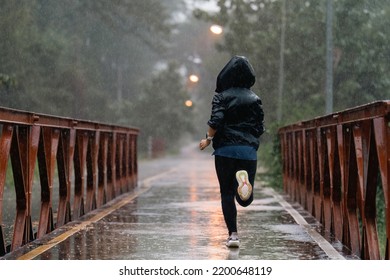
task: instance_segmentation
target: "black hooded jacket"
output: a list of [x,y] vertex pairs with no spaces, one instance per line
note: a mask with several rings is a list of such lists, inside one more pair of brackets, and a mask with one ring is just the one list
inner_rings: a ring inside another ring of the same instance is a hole
[[215,94],[212,101],[212,113],[207,125],[216,130],[213,140],[213,148],[216,149],[223,146],[236,145],[252,146],[257,150],[259,146],[259,138],[264,132],[264,114],[261,99],[253,92],[249,89],[255,84],[255,73],[247,58],[240,56],[234,56],[221,71],[217,78]]

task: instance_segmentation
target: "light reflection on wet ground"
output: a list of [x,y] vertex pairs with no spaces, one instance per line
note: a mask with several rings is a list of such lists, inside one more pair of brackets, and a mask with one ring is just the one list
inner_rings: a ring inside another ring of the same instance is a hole
[[[260,259],[280,260],[293,259],[327,259],[328,257],[303,228],[297,224],[272,195],[269,189],[261,187],[259,182],[255,188],[255,199],[252,205],[246,208],[238,207],[238,225],[241,244],[240,249],[227,249],[224,244],[227,237],[226,229],[221,211],[218,184],[215,174],[213,158],[192,148],[179,157],[140,164],[140,181],[155,174],[175,168],[175,170],[151,182],[151,189],[117,210],[75,234],[35,259],[99,259],[122,260],[127,259],[166,260],[195,259],[199,260],[210,259],[245,259],[249,260]],[[313,227],[321,227],[312,218]],[[310,216],[300,208],[304,216]]]

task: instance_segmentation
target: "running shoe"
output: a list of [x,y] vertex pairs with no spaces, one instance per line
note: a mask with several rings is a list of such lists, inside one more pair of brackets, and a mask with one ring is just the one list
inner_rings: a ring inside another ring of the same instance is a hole
[[249,181],[247,171],[243,170],[242,170],[236,172],[236,178],[239,185],[238,184],[237,192],[242,201],[245,201],[249,199],[252,193],[252,186]]
[[226,242],[226,246],[230,248],[238,248],[240,244],[240,242],[238,236],[236,232],[233,232],[229,237]]

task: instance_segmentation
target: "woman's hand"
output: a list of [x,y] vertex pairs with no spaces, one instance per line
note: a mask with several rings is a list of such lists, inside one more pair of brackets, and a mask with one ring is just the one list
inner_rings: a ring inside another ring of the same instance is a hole
[[210,145],[211,141],[213,138],[217,130],[210,127],[209,127],[207,132],[206,134],[207,138],[201,140],[199,146],[200,150],[204,150],[206,147]]
[[204,150],[206,147],[210,145],[211,141],[212,140],[202,139],[200,142],[199,146],[200,150]]

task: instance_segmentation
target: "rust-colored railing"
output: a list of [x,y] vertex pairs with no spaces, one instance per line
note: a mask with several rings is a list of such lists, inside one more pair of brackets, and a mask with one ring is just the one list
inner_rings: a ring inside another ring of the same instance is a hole
[[[75,220],[94,209],[98,208],[119,195],[129,191],[137,185],[137,142],[138,129],[111,125],[94,122],[59,117],[9,109],[0,107],[0,256],[12,251],[33,240],[39,238],[70,221]],[[7,245],[2,215],[11,209],[4,209],[3,195],[5,191],[5,187],[12,188],[16,195],[12,206],[16,211],[10,244]],[[39,218],[37,222],[32,219],[32,206],[34,199],[40,201]],[[14,180],[5,177],[11,168]],[[53,209],[54,200],[58,206]],[[33,175],[39,172],[39,176]],[[36,168],[40,171],[35,172]]]
[[[320,221],[327,232],[331,233],[354,253],[364,259],[389,259],[390,221],[390,191],[389,187],[390,173],[390,101],[379,101],[373,103],[303,122],[284,127],[279,130],[283,168],[283,180],[285,192],[302,205]],[[385,228],[385,236],[383,241],[384,249],[381,250],[377,227],[380,222]],[[377,211],[378,201],[382,201],[384,211],[382,215]]]

